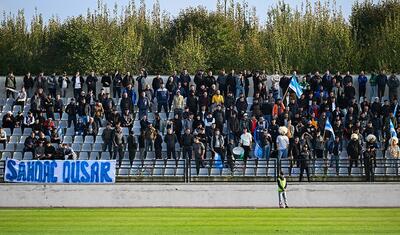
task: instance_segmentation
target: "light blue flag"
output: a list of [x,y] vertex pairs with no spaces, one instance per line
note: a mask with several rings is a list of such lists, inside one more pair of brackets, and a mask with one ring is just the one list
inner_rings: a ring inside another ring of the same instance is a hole
[[259,159],[261,159],[263,156],[263,151],[259,144],[256,142],[254,150],[254,156]]
[[327,131],[331,132],[333,139],[335,139],[335,136],[333,128],[329,120],[330,119],[327,119],[325,125],[325,131]]
[[295,78],[292,78],[290,82],[289,87],[291,89],[295,92],[297,97],[300,98],[303,93],[301,86],[300,86]]
[[392,121],[390,119],[390,129],[391,137],[397,137],[397,133],[395,129]]
[[221,169],[223,168],[223,165],[221,157],[218,153],[215,153],[214,161],[215,163],[215,167]]

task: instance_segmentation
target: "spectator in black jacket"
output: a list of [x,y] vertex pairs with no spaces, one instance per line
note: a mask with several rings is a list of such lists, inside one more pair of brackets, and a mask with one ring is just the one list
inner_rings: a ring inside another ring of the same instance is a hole
[[70,128],[72,123],[73,123],[75,127],[77,123],[77,117],[76,117],[78,109],[77,104],[76,106],[75,100],[76,99],[72,98],[70,104],[68,104],[65,110],[65,111],[68,115],[68,128]]
[[113,76],[113,98],[121,98],[122,81],[122,77],[118,70],[116,70]]
[[172,129],[168,129],[167,132],[166,136],[164,138],[164,142],[166,143],[167,147],[167,155],[168,159],[171,159],[171,154],[173,158],[173,159],[177,160],[176,154],[175,145],[178,141],[176,134],[173,133]]
[[108,72],[105,72],[105,73],[102,77],[101,81],[103,88],[105,94],[110,94],[110,88],[112,81],[112,79]]
[[90,75],[86,78],[87,90],[87,92],[88,94],[91,90],[95,96],[96,94],[96,85],[98,81],[98,80],[97,76],[96,76],[94,71],[92,71]]

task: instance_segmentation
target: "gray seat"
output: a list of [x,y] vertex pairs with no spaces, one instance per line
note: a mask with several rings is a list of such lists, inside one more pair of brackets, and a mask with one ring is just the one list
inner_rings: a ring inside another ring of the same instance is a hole
[[83,137],[81,136],[75,136],[74,139],[74,143],[78,143],[82,144],[83,142]]
[[12,153],[10,152],[4,152],[3,151],[1,160],[3,161],[7,159],[8,158],[12,158]]
[[7,152],[14,152],[15,150],[15,144],[11,143],[7,143],[9,144],[6,144],[6,147],[4,151]]
[[375,175],[378,176],[384,176],[385,174],[385,167],[381,166],[382,167],[376,167],[375,170]]
[[13,159],[18,160],[22,160],[23,159],[22,152],[15,152],[13,155]]
[[175,174],[175,169],[173,168],[165,168],[164,176],[174,176]]
[[22,132],[21,128],[14,128],[13,133],[14,136],[22,136],[23,133]]
[[21,136],[19,142],[19,143],[24,144],[25,140],[26,140],[27,136]]
[[66,136],[68,135],[64,136],[63,141],[63,143],[70,144],[72,144],[72,136]]
[[244,172],[243,168],[235,168],[233,174],[235,176],[243,176]]
[[10,137],[9,142],[9,143],[13,143],[14,144],[19,143],[19,136],[16,136],[14,135]]
[[101,154],[101,158],[99,159],[104,160],[110,160],[111,157],[109,152],[102,152]]
[[71,146],[74,151],[79,152],[81,151],[81,144],[79,143],[73,143],[72,146]]
[[25,152],[23,158],[23,160],[32,160],[33,159],[33,155],[32,152]]
[[255,168],[251,167],[246,167],[245,172],[245,176],[247,176],[251,177],[255,176]]
[[87,152],[80,152],[79,156],[79,160],[88,160],[89,156]]
[[221,170],[218,168],[211,168],[211,171],[210,176],[220,176],[221,174]]
[[32,133],[32,129],[30,128],[25,128],[23,132],[24,137],[25,136],[28,136]]
[[164,168],[156,166],[153,170],[153,174],[151,175],[156,176],[162,176],[163,174],[163,172]]
[[97,160],[98,158],[98,152],[92,152],[91,151],[89,160]]
[[84,143],[89,143],[90,144],[94,143],[94,137],[92,136],[85,136]]
[[91,145],[93,146],[92,151],[98,152],[102,152],[102,144],[98,143],[95,143]]
[[175,175],[179,177],[183,177],[184,175],[184,168],[177,168],[176,170],[176,174]]
[[121,176],[129,176],[129,174],[130,168],[120,168],[118,172],[118,175]]
[[327,170],[327,176],[337,176],[336,167],[329,167]]
[[92,151],[92,144],[86,143],[85,142],[82,146],[82,147],[81,151],[90,152]]
[[361,176],[362,174],[362,168],[358,167],[353,167],[351,170],[351,176]]
[[231,176],[232,174],[232,172],[230,168],[223,168],[222,171],[222,176]]
[[256,176],[266,176],[267,174],[267,168],[265,167],[258,167],[256,172]]
[[67,128],[66,131],[65,135],[68,136],[74,136],[75,134],[74,128],[70,127],[71,128]]
[[208,170],[208,168],[200,168],[199,175],[200,176],[208,176],[209,175]]

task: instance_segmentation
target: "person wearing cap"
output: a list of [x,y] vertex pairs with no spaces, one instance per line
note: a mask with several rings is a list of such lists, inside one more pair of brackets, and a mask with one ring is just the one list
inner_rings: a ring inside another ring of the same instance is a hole
[[286,191],[287,189],[287,181],[284,175],[283,171],[280,171],[280,173],[277,179],[278,190],[279,206],[281,208],[290,208],[288,207]]
[[355,133],[351,134],[351,139],[348,144],[347,147],[347,152],[350,163],[349,172],[350,175],[352,169],[354,163],[355,167],[358,167],[358,164],[359,158],[362,152],[362,147],[360,143],[358,134]]

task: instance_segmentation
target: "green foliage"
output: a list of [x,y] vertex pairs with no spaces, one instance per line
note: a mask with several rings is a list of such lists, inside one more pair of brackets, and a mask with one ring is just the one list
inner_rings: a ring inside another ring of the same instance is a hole
[[375,4],[370,0],[354,4],[352,14],[347,22],[333,0],[324,2],[307,0],[297,9],[292,9],[284,1],[280,1],[266,12],[267,20],[264,25],[260,25],[254,8],[250,9],[246,2],[236,4],[234,0],[219,0],[215,11],[209,11],[201,7],[184,9],[176,18],[171,20],[168,14],[161,12],[159,2],[155,2],[150,11],[143,0],[137,6],[134,0],[124,7],[113,6],[112,11],[100,0],[97,9],[88,11],[86,15],[72,17],[62,22],[55,17],[44,23],[42,16],[36,12],[28,27],[23,10],[14,15],[4,13],[0,28],[0,73],[4,74],[11,70],[18,74],[23,74],[29,71],[36,74],[42,70],[47,73],[66,71],[71,74],[76,71],[87,72],[94,70],[98,72],[116,70],[136,72],[140,67],[146,67],[150,73],[167,73],[187,67],[191,73],[200,68],[218,71],[223,67],[227,70],[264,69],[270,72],[277,70],[287,73],[294,69],[302,73],[318,70],[349,71],[353,72],[378,70],[382,68],[396,71],[400,71],[400,0],[385,0]]

